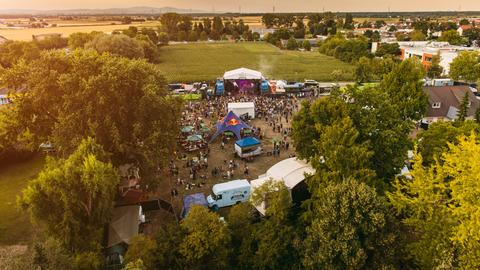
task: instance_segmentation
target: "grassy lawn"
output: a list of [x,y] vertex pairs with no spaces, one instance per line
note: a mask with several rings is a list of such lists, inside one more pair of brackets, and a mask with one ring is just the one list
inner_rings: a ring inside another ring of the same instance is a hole
[[27,242],[31,239],[31,235],[33,230],[29,218],[28,214],[17,209],[16,204],[16,196],[21,194],[22,189],[26,187],[29,180],[35,177],[43,167],[44,163],[44,159],[40,157],[22,163],[0,168],[0,185],[1,189],[0,196],[0,245],[18,244]]
[[352,65],[340,61],[332,57],[326,56],[314,51],[310,52],[290,51],[281,50],[269,44],[263,43],[199,43],[195,44],[188,44],[172,45],[164,47],[160,50],[161,58],[160,67],[169,82],[180,82],[211,81],[222,76],[225,71],[241,67],[249,68],[261,71],[264,75],[271,79],[279,79],[303,81],[305,79],[314,79],[320,81],[332,81],[331,74],[333,70],[343,70],[345,74],[341,80],[347,81],[352,80]]

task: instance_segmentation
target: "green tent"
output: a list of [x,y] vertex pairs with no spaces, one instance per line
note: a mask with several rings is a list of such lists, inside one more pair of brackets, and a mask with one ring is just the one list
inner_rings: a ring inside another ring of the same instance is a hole
[[234,133],[230,131],[228,131],[224,132],[224,135],[227,136],[235,136],[235,134]]
[[197,135],[192,135],[187,137],[187,141],[192,142],[196,142],[204,140],[202,139],[204,138],[200,135],[196,134]]
[[192,126],[185,126],[181,129],[182,133],[189,133],[193,131],[194,127]]
[[184,100],[191,101],[201,100],[202,96],[201,94],[183,94],[182,97]]

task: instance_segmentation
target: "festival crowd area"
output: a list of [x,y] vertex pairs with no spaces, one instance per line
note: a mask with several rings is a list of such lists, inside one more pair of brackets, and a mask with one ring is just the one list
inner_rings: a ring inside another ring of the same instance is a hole
[[[171,159],[169,169],[165,176],[169,181],[162,181],[167,187],[158,189],[163,191],[162,197],[171,196],[173,205],[180,211],[182,195],[193,193],[204,192],[206,196],[211,192],[211,188],[215,184],[237,179],[255,179],[276,163],[286,158],[293,157],[295,154],[290,137],[291,128],[290,124],[294,113],[299,110],[301,98],[285,96],[278,97],[246,95],[226,96],[212,97],[198,101],[186,103],[181,122],[182,131],[189,131],[179,136],[180,149],[175,158]],[[228,114],[227,107],[229,103],[237,103],[239,102],[253,102],[255,106],[255,119],[242,119],[245,123],[251,127],[253,131],[251,135],[261,140],[264,151],[262,155],[246,159],[242,159],[235,154],[234,147],[237,138],[223,134],[211,142],[211,138],[215,131],[215,124]],[[188,148],[193,144],[195,148]],[[202,138],[194,138],[195,135]],[[171,194],[165,194],[167,190]]]

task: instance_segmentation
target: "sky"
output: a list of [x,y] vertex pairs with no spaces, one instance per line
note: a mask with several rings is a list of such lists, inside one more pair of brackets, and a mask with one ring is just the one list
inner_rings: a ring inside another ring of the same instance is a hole
[[168,6],[179,8],[192,9],[209,11],[236,12],[240,10],[245,13],[252,12],[271,12],[274,5],[276,12],[298,12],[300,11],[319,12],[323,10],[328,11],[388,11],[390,7],[390,11],[434,11],[438,10],[447,11],[457,11],[480,10],[480,0],[380,0],[0,0],[0,9],[38,9],[42,10],[61,9],[94,8],[123,8],[137,6],[162,7]]

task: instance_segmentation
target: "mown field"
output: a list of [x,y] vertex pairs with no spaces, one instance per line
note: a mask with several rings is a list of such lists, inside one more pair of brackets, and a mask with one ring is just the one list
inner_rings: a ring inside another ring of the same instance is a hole
[[9,166],[3,167],[0,170],[0,185],[1,189],[0,196],[0,245],[6,245],[26,243],[31,240],[32,231],[33,229],[28,214],[18,209],[16,205],[16,197],[20,195],[22,191],[27,185],[28,181],[34,178],[39,172],[43,168],[44,160],[43,158],[33,158],[35,159]]
[[278,79],[302,81],[306,79],[312,79],[320,81],[332,81],[331,74],[334,70],[342,70],[344,74],[340,80],[347,81],[352,80],[352,65],[340,61],[332,57],[326,56],[314,51],[310,52],[290,51],[281,50],[269,44],[248,42],[249,43],[203,43],[170,45],[160,49],[161,59],[160,67],[169,82],[182,82],[211,81],[223,75],[225,71],[242,67],[258,70],[270,79]]
[[0,29],[0,35],[10,40],[32,41],[32,35],[45,34],[57,33],[62,34],[63,37],[67,37],[73,33],[80,32],[88,32],[97,31],[106,33],[110,33],[115,30],[119,30],[126,29],[131,26],[134,26],[139,28],[146,27],[151,28],[149,27],[156,28],[159,26],[159,22],[153,22],[137,23],[128,25],[124,24],[116,24],[114,25],[110,24],[88,23],[86,24],[70,22],[70,25],[62,25],[57,27],[41,28],[15,29]]

